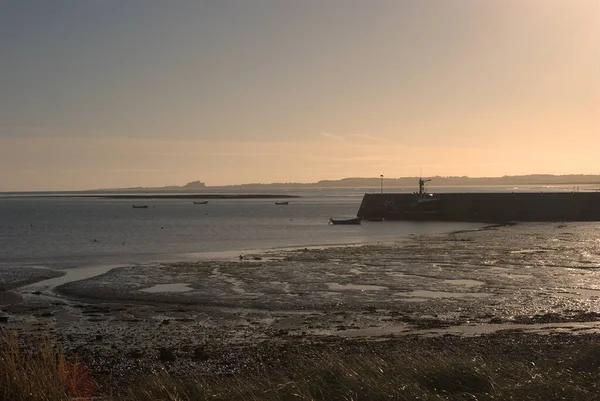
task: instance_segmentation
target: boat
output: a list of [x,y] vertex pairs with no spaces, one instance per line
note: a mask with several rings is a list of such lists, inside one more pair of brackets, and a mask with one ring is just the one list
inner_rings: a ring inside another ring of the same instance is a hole
[[278,205],[288,205],[289,203],[289,201],[276,201],[275,204]]
[[132,205],[132,208],[138,208],[142,209],[141,208],[145,209],[148,208],[148,205]]
[[209,202],[206,200],[204,201],[195,201],[192,203],[197,204],[206,204]]
[[425,187],[426,183],[431,181],[431,179],[423,180],[425,179],[421,178],[419,180],[419,193],[415,192],[416,198],[416,202],[417,204],[429,202],[434,202],[439,200],[439,197],[438,197],[433,194],[427,193],[427,192]]
[[338,225],[360,225],[362,221],[362,217],[356,217],[358,218],[346,219],[341,219],[343,220],[330,218],[329,224]]

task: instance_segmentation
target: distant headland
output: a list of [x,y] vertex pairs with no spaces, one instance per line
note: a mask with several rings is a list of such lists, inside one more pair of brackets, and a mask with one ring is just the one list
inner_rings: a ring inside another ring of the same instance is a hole
[[[194,181],[181,186],[149,187],[143,187],[112,189],[110,191],[184,191],[197,190],[201,191],[212,190],[233,190],[237,192],[245,190],[264,190],[280,188],[294,189],[292,188],[364,188],[379,187],[381,183],[381,177],[352,177],[336,180],[323,180],[312,183],[278,182],[272,183],[251,183],[234,185],[208,186],[203,181]],[[433,185],[438,186],[491,186],[514,185],[575,185],[600,184],[600,175],[592,175],[576,174],[566,175],[532,174],[530,175],[522,175],[495,177],[440,176],[431,176],[422,178],[432,179]],[[389,178],[383,177],[383,184],[387,187],[416,187],[419,177],[409,177]]]

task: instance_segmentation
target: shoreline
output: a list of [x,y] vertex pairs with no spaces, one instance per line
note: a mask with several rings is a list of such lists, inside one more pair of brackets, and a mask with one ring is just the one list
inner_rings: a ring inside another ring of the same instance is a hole
[[[596,226],[563,223],[484,227],[441,234],[407,236],[388,244],[372,243],[355,246],[299,247],[252,252],[237,261],[229,258],[163,263],[146,266],[121,266],[92,277],[63,283],[47,297],[44,292],[36,294],[33,285],[19,288],[24,302],[1,307],[8,317],[0,326],[6,330],[18,329],[31,339],[45,332],[70,355],[77,355],[96,372],[115,372],[116,381],[157,368],[176,375],[231,373],[242,370],[251,361],[276,359],[278,350],[305,354],[325,346],[347,347],[358,355],[386,344],[408,351],[416,346],[444,349],[444,344],[454,344],[470,355],[491,342],[512,349],[515,356],[532,344],[544,344],[550,349],[559,344],[589,344],[600,338],[599,290],[593,289],[600,277],[600,260],[591,251],[596,243],[577,239],[587,239]],[[498,356],[500,351],[489,351]]]
[[66,194],[62,195],[54,194],[47,194],[42,195],[19,195],[19,197],[28,198],[88,198],[111,199],[285,199],[299,198],[303,197],[299,195],[279,194]]
[[[117,268],[126,267],[135,267],[142,268],[153,265],[160,264],[190,263],[201,262],[222,261],[226,260],[236,261],[243,255],[246,261],[252,261],[254,257],[268,259],[270,253],[299,251],[306,250],[324,250],[332,248],[357,247],[373,245],[392,246],[409,238],[417,236],[432,236],[474,232],[506,226],[511,224],[499,224],[465,223],[474,227],[447,231],[420,233],[404,233],[397,235],[392,235],[359,241],[355,239],[317,244],[313,243],[305,244],[275,246],[256,248],[246,248],[223,250],[174,253],[140,254],[137,260],[121,262],[113,257],[101,256],[106,261],[98,261],[94,260],[81,263],[76,267],[71,257],[68,262],[62,262],[58,259],[53,259],[52,263],[45,264],[38,261],[33,261],[17,264],[14,268],[24,268],[42,272],[46,271],[59,273],[60,277],[43,278],[31,281],[18,287],[22,288],[27,287],[31,288],[44,286],[47,281],[60,281],[75,276],[79,280],[90,278]],[[89,276],[85,276],[85,271],[92,272]],[[61,267],[61,263],[67,263],[66,267]],[[9,266],[9,262],[4,262],[5,266]],[[377,222],[371,224],[386,224]],[[97,274],[93,271],[103,271]],[[453,223],[443,223],[451,225]]]

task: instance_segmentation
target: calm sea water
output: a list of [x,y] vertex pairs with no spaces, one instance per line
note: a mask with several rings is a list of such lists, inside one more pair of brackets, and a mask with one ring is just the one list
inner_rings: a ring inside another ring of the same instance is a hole
[[[195,205],[192,200],[158,200],[152,199],[140,201],[87,198],[24,197],[5,194],[0,197],[0,266],[33,265],[60,268],[79,267],[102,264],[124,264],[196,259],[218,252],[244,252],[284,247],[362,243],[391,240],[410,234],[428,234],[475,228],[481,225],[463,223],[365,222],[359,226],[328,226],[329,217],[342,218],[355,216],[365,190],[337,190],[294,192],[303,197],[291,199],[288,206],[276,206],[273,200],[211,200],[205,205]],[[148,209],[132,209],[132,203],[149,205]]]

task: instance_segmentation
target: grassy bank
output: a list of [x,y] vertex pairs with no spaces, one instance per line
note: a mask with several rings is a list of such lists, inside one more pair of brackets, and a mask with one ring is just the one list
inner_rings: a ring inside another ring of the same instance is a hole
[[0,399],[17,401],[56,400],[89,399],[97,388],[91,374],[86,367],[78,363],[76,359],[67,359],[61,350],[51,344],[47,337],[41,338],[39,342],[26,346],[20,343],[17,333],[2,333],[0,337]]
[[25,347],[15,334],[2,335],[0,355],[0,398],[4,400],[71,400],[76,399],[125,400],[388,400],[592,400],[600,398],[600,347],[595,336],[571,341],[564,337],[521,335],[497,337],[490,341],[484,338],[420,340],[416,342],[391,341],[385,342],[331,342],[321,345],[292,343],[269,347],[259,346],[242,351],[253,355],[227,374],[196,374],[191,364],[187,374],[177,376],[166,373],[151,375],[131,372],[131,376],[116,384],[111,378],[95,376],[76,360],[75,356],[68,358],[47,340]]

